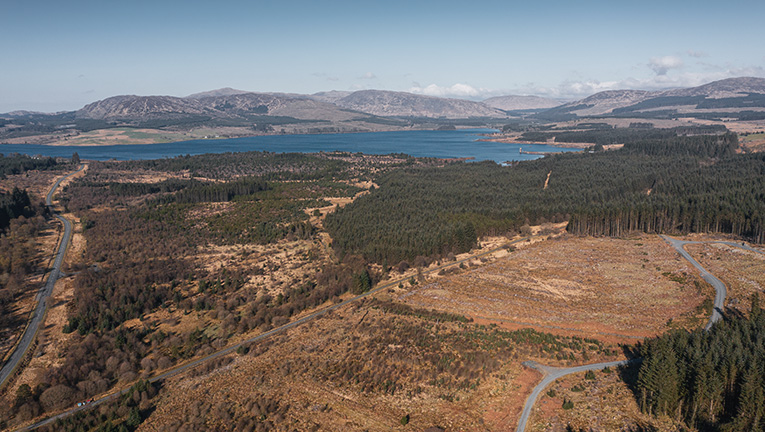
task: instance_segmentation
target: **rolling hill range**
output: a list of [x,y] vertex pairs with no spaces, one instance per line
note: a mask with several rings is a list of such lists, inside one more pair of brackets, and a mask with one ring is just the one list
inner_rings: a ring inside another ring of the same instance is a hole
[[[592,117],[663,119],[694,118],[706,121],[747,120],[765,120],[765,78],[741,77],[712,82],[698,87],[660,91],[624,90],[604,91],[574,102],[558,105],[560,101],[532,96],[500,96],[480,102],[382,90],[338,91],[322,92],[311,95],[280,93],[258,93],[226,88],[197,93],[186,97],[125,95],[112,97],[91,103],[76,111],[50,114],[20,111],[0,115],[0,143],[76,143],[77,138],[94,131],[122,128],[140,128],[162,133],[162,140],[182,140],[211,136],[229,137],[276,133],[336,133],[412,129],[432,129],[442,126],[482,126],[499,127],[511,119],[521,116],[537,121],[561,121]],[[525,110],[537,113],[517,113]]]
[[380,116],[401,117],[418,117],[459,119],[479,117],[496,118],[506,118],[507,114],[503,111],[481,103],[459,99],[441,98],[414,94],[410,93],[374,90],[364,90],[354,92],[342,98],[337,99],[334,103],[341,107]]
[[115,96],[90,104],[75,112],[76,118],[100,120],[130,120],[141,121],[160,118],[203,116],[212,119],[238,119],[247,120],[266,115],[288,117],[301,120],[326,121],[340,121],[369,116],[359,112],[350,111],[329,103],[303,98],[261,93],[241,93],[183,98],[165,96]]
[[482,118],[506,118],[507,114],[500,110],[481,103],[458,99],[447,99],[401,92],[370,90],[357,91],[340,97],[324,96],[313,97],[287,94],[242,92],[231,89],[222,89],[181,98],[168,96],[116,96],[89,104],[76,112],[76,118],[97,119],[142,120],[178,116],[207,116],[213,118],[247,118],[254,115],[265,115],[291,117],[303,120],[343,121],[371,115],[385,117],[416,117],[453,119]]
[[539,115],[539,119],[554,120],[570,119],[578,117],[603,116],[625,117],[664,118],[691,117],[709,119],[719,119],[758,120],[765,119],[765,78],[741,77],[712,82],[698,87],[660,91],[618,90],[600,92],[581,100],[565,104],[551,109]]

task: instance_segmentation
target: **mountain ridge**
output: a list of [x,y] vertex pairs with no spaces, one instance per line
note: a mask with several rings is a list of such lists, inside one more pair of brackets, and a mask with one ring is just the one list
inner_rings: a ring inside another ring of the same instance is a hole
[[[314,116],[320,108],[335,112],[338,108],[376,116],[396,117],[455,118],[469,118],[476,117],[499,118],[507,117],[506,111],[548,109],[558,112],[572,113],[579,116],[612,114],[615,110],[628,108],[651,99],[662,98],[689,98],[685,100],[668,99],[666,103],[693,102],[690,98],[719,99],[745,98],[748,94],[765,94],[765,78],[749,77],[738,77],[715,81],[694,87],[655,91],[637,90],[607,90],[567,103],[537,96],[508,95],[489,98],[481,102],[383,90],[331,91],[308,94],[254,92],[227,87],[196,93],[183,97],[156,95],[147,96],[129,95],[117,95],[90,103],[75,112],[77,118],[96,119],[127,118],[153,118],[169,115],[195,115],[230,116],[225,104],[232,104],[235,112],[249,111],[260,106],[267,106],[271,115],[271,110],[287,116],[289,104],[302,107],[297,111],[312,111]],[[55,115],[60,113],[44,113],[17,110],[2,115],[8,118],[30,115]],[[755,107],[761,108],[760,103],[754,103]]]
[[682,107],[681,111],[685,114],[711,109],[725,109],[742,108],[765,109],[765,97],[746,102],[753,102],[747,106],[739,98],[745,98],[750,95],[765,95],[765,78],[749,77],[738,77],[719,80],[693,87],[655,91],[631,90],[611,90],[599,92],[580,100],[561,105],[549,111],[559,114],[570,114],[582,117],[597,115],[622,114],[633,112],[642,113],[653,110],[673,110],[677,111],[678,107]]

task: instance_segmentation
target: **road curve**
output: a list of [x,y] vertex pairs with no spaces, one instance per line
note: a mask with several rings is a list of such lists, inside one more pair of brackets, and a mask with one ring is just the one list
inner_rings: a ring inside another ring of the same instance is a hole
[[[64,233],[56,253],[54,263],[47,280],[43,286],[39,289],[36,297],[37,305],[33,312],[29,323],[10,357],[0,371],[0,389],[4,386],[9,378],[14,372],[35,338],[40,325],[44,318],[47,308],[47,301],[60,274],[60,270],[72,233],[72,224],[67,220],[54,212],[54,217],[61,221],[64,226]],[[46,204],[53,213],[52,197],[62,181],[82,171],[86,165],[82,164],[78,170],[58,179],[51,188],[46,197]]]
[[[334,310],[399,284],[408,280],[408,278],[402,278],[380,285],[369,291],[307,315],[301,318],[284,325],[248,339],[206,356],[175,367],[159,375],[153,376],[147,380],[152,383],[166,379],[190,370],[203,363],[236,351],[239,347],[260,341],[320,317]],[[86,410],[116,398],[127,392],[130,388],[124,388],[103,396],[86,405],[68,410],[28,426],[16,430],[18,431],[30,431],[81,411]],[[531,237],[525,237],[504,244],[496,248],[473,255],[466,258],[448,263],[423,272],[423,274],[435,273],[445,268],[461,264],[496,252],[511,245],[528,240]]]
[[523,362],[523,365],[541,371],[544,376],[542,381],[536,385],[529,396],[525,405],[518,423],[517,432],[524,432],[532,410],[535,403],[544,389],[553,382],[562,377],[570,374],[589,371],[600,370],[606,367],[614,367],[626,365],[630,363],[640,361],[636,359],[632,360],[626,360],[598,363],[568,368],[561,368],[545,366],[533,361]]
[[[614,367],[642,361],[641,359],[626,360],[593,364],[567,368],[560,368],[545,366],[532,361],[524,362],[523,365],[539,370],[544,376],[542,381],[534,387],[526,402],[520,418],[516,432],[524,432],[534,404],[544,389],[557,379],[570,374],[601,369],[605,367]],[[765,253],[747,245],[733,242],[715,241],[707,242],[678,240],[665,235],[660,236],[678,251],[680,255],[698,269],[703,279],[709,283],[715,288],[716,294],[713,311],[705,330],[709,330],[713,324],[722,318],[721,314],[727,294],[727,289],[724,283],[709,272],[694,259],[683,247],[687,244],[710,243],[720,243],[763,254]]]
[[[713,286],[716,292],[712,314],[704,330],[709,330],[715,322],[719,321],[722,317],[722,312],[727,294],[727,288],[723,282],[709,272],[694,259],[683,247],[687,244],[696,244],[705,242],[678,240],[665,235],[660,236],[678,251],[677,252],[697,269],[698,269],[702,278]],[[742,248],[742,246],[735,243],[728,242],[729,245]]]

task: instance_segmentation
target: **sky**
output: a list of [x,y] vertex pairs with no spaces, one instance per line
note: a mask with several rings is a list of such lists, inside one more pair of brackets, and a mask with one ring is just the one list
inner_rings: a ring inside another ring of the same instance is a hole
[[0,0],[0,113],[18,110],[52,112],[76,109],[100,99],[123,94],[180,96],[225,87],[261,92],[311,93],[333,90],[380,89],[477,100],[504,94],[536,95],[564,99],[578,99],[603,90],[632,88],[650,90],[693,86],[733,76],[765,76],[765,1],[650,0],[638,1],[500,1],[300,0],[260,1],[134,0],[130,1]]

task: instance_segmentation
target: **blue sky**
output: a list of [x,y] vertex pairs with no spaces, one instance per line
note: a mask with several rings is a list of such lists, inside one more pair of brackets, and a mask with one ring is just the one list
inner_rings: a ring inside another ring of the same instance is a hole
[[182,96],[226,86],[251,91],[309,93],[331,90],[383,89],[478,100],[501,94],[531,94],[561,98],[580,98],[601,90],[621,88],[655,89],[692,86],[731,76],[765,76],[765,1],[643,1],[639,2],[549,1],[346,1],[292,0],[270,1],[71,1],[1,0],[0,5],[0,113],[20,109],[45,111],[72,110],[99,99],[121,94]]

